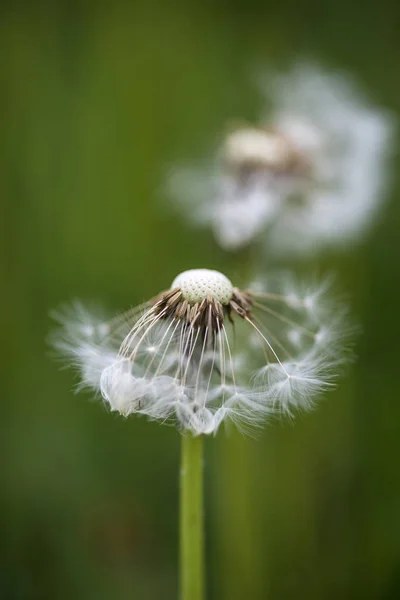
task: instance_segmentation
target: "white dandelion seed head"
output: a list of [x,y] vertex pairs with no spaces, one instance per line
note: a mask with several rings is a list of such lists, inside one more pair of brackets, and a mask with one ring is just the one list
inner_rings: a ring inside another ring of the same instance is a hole
[[172,283],[171,289],[181,288],[183,298],[191,304],[200,303],[209,296],[212,297],[223,305],[227,305],[232,298],[233,286],[227,277],[218,271],[206,269],[194,269],[185,271],[177,276]]
[[278,413],[291,414],[297,410],[311,408],[320,393],[332,387],[339,368],[347,359],[343,351],[344,339],[347,334],[345,310],[326,298],[330,288],[324,284],[314,287],[296,285],[294,281],[284,278],[264,291],[258,285],[256,289],[243,291],[237,288],[221,273],[205,269],[184,271],[174,281],[170,289],[161,293],[150,301],[109,321],[100,320],[77,304],[56,317],[62,328],[53,339],[53,345],[80,373],[80,387],[87,387],[100,393],[109,409],[126,417],[133,414],[140,415],[162,422],[175,422],[182,431],[189,431],[194,435],[215,434],[223,422],[230,422],[247,434],[261,427],[267,418]]
[[299,63],[286,73],[264,76],[259,86],[270,107],[255,125],[242,126],[228,133],[214,150],[212,159],[206,163],[173,169],[167,183],[168,196],[188,218],[198,225],[210,227],[220,245],[226,249],[231,250],[256,242],[262,244],[269,256],[280,257],[285,255],[299,257],[326,249],[343,247],[363,236],[372,224],[384,202],[388,181],[388,165],[394,142],[395,120],[389,112],[369,103],[348,74],[325,71],[317,66]]

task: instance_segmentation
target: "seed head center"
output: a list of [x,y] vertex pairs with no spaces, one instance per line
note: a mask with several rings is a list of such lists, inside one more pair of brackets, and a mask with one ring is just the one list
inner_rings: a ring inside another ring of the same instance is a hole
[[233,286],[227,277],[221,273],[217,271],[205,269],[194,269],[183,272],[175,278],[170,289],[180,288],[183,298],[190,304],[194,304],[199,303],[211,296],[213,299],[223,305],[228,305],[233,296]]
[[279,166],[287,161],[290,151],[290,147],[282,135],[255,128],[242,128],[231,133],[226,140],[224,149],[227,160],[235,164],[239,163],[243,164],[248,162],[257,165],[268,167]]

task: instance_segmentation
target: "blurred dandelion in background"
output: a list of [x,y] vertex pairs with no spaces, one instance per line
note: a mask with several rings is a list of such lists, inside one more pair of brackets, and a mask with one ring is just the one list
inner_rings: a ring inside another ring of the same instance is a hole
[[205,269],[195,269],[181,273],[174,281],[170,289],[161,293],[148,302],[108,322],[93,316],[78,304],[56,316],[63,326],[53,339],[54,346],[77,367],[80,375],[81,385],[100,392],[110,409],[123,415],[140,414],[161,422],[174,420],[181,430],[195,435],[216,433],[223,420],[233,422],[241,431],[250,432],[262,425],[265,418],[277,413],[291,414],[293,410],[311,407],[316,396],[334,385],[336,369],[344,362],[343,343],[348,332],[345,308],[331,303],[326,285],[306,289],[285,278],[270,291],[257,284],[253,290],[239,290],[222,273]]
[[175,167],[171,169],[166,184],[168,196],[195,224],[211,227],[217,240],[224,249],[234,250],[256,241],[272,255],[306,255],[318,249],[351,244],[364,233],[375,217],[384,199],[388,173],[388,160],[392,147],[394,120],[389,113],[369,104],[347,74],[326,71],[300,62],[286,74],[270,74],[259,78],[259,85],[268,108],[257,125],[244,124],[228,131],[211,161],[189,167]]

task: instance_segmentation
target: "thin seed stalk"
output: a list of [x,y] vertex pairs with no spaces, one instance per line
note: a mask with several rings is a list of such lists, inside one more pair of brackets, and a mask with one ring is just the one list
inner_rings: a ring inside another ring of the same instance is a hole
[[180,594],[181,600],[204,600],[204,534],[203,511],[203,436],[193,437],[189,435],[181,435],[180,500]]

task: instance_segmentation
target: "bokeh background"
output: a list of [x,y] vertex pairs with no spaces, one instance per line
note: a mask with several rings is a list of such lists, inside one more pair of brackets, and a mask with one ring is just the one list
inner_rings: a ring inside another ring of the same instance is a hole
[[[178,271],[197,266],[216,267],[232,277],[242,273],[239,257],[222,253],[207,231],[193,231],[165,202],[161,185],[167,164],[202,156],[227,121],[239,117],[256,120],[262,105],[250,82],[254,68],[286,66],[303,57],[352,73],[371,101],[400,114],[400,80],[398,76],[400,7],[395,2],[366,0],[361,6],[343,1],[285,0],[278,2],[179,1],[81,2],[3,2],[0,9],[1,120],[0,277],[2,379],[1,402],[0,599],[168,600],[177,598],[177,521],[179,437],[175,430],[138,419],[123,420],[84,394],[73,395],[74,376],[52,361],[45,338],[52,327],[49,310],[75,298],[100,301],[113,312],[137,303],[168,286]],[[399,270],[400,189],[397,174],[399,158],[394,155],[389,198],[367,240],[339,256],[316,257],[309,270],[334,270],[364,331],[357,344],[358,358],[337,392],[330,394],[314,413],[302,416],[294,423],[269,425],[258,441],[222,433],[206,442],[206,475],[208,598],[213,600],[272,599],[396,599],[400,597],[400,501]]]

